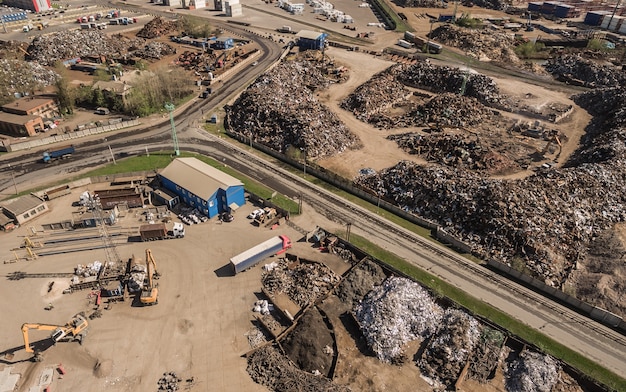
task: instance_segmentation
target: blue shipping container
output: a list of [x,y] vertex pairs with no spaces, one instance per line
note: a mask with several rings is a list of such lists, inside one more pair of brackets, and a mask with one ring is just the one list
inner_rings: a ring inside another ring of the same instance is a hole
[[592,11],[587,13],[584,20],[584,24],[592,26],[598,26],[600,25],[602,21],[604,16],[606,15],[606,11]]
[[569,5],[561,4],[562,5],[557,5],[555,11],[554,10],[554,15],[560,18],[567,18],[570,16],[570,12],[573,12],[574,8],[574,7]]
[[528,11],[532,11],[537,12],[541,11],[543,4],[543,2],[532,2],[528,3]]

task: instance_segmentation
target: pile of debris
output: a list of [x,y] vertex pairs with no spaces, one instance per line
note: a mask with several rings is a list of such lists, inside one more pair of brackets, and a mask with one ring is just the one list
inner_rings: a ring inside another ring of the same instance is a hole
[[179,390],[179,384],[183,380],[177,376],[175,372],[171,371],[163,374],[163,375],[158,381],[158,391],[162,391],[173,392]]
[[[470,74],[457,68],[433,65],[427,62],[418,62],[412,65],[400,64],[394,65],[379,73],[358,88],[341,102],[341,107],[352,112],[359,119],[384,129],[403,127],[425,126],[433,121],[440,126],[460,127],[491,123],[499,119],[492,107],[509,110],[511,106],[506,96],[501,95],[495,82],[489,77],[479,74]],[[408,87],[419,88],[442,94],[433,98],[425,94],[411,92]],[[403,107],[403,114],[389,114],[391,108],[397,113],[399,107]]]
[[176,64],[188,70],[192,70],[200,72],[208,72],[212,69],[217,58],[216,54],[205,52],[198,52],[185,50],[182,54],[181,53],[178,57]]
[[437,329],[443,317],[443,309],[434,302],[430,295],[421,285],[406,278],[390,277],[380,286],[376,287],[366,295],[362,302],[355,307],[354,315],[369,346],[378,358],[383,362],[399,364],[404,363],[408,359],[403,349],[404,344],[410,341],[424,338],[433,334]]
[[509,64],[521,64],[522,62],[513,50],[517,43],[514,35],[498,31],[488,30],[480,30],[460,27],[452,24],[446,24],[437,28],[431,32],[429,38],[446,45],[452,46],[465,51],[466,55],[477,59],[481,61],[491,61]]
[[288,60],[281,63],[259,77],[247,90],[243,92],[232,106],[226,106],[225,126],[228,131],[246,138],[252,137],[255,142],[265,145],[284,154],[288,149],[305,151],[307,159],[332,156],[348,149],[355,149],[361,146],[360,141],[333,112],[319,102],[314,93],[326,87],[330,82],[320,71],[320,63],[304,60]]
[[135,35],[138,37],[148,39],[152,39],[160,37],[168,34],[176,30],[177,32],[178,26],[176,21],[170,21],[158,16],[153,19],[144,25],[144,27]]
[[301,307],[307,306],[328,293],[339,281],[340,277],[331,270],[325,265],[320,263],[302,260],[291,262],[286,259],[282,259],[270,270],[264,270],[261,280],[263,288],[271,295],[279,293],[284,293],[293,301]]
[[35,37],[27,50],[29,54],[27,60],[34,61],[47,66],[52,66],[57,62],[78,57],[94,55],[103,55],[107,57],[124,52],[129,45],[120,36],[116,37],[110,37],[99,30],[88,29],[90,30],[72,30],[62,31]]
[[150,42],[142,48],[137,50],[133,51],[133,56],[145,59],[153,59],[158,60],[165,56],[172,55],[176,53],[176,49],[172,46],[166,43],[155,41],[154,42]]
[[127,289],[129,293],[135,293],[141,291],[144,285],[144,283],[147,277],[147,269],[146,265],[142,262],[140,258],[135,258],[134,254],[130,262],[129,275],[127,281]]
[[99,261],[95,261],[86,265],[78,264],[75,268],[73,273],[77,276],[84,277],[97,276],[102,268],[103,264]]
[[12,59],[0,59],[0,97],[9,97],[14,95],[14,93],[32,93],[54,84],[59,77],[58,73],[44,67],[38,63]]
[[283,339],[281,340],[281,344],[286,354],[300,369],[313,374],[320,374],[330,379],[334,354],[334,341],[332,333],[328,328],[321,313],[316,307],[311,307],[298,322],[297,326]]
[[492,373],[498,364],[505,339],[505,335],[501,331],[493,329],[486,325],[482,325],[479,341],[476,344],[471,356],[470,365],[468,371],[468,377],[477,380],[482,383],[487,383]]
[[505,377],[506,387],[508,391],[530,392],[548,392],[552,391],[553,386],[559,382],[559,375],[560,367],[553,357],[532,351],[523,351],[515,360],[508,362],[505,371]]
[[433,8],[445,8],[448,6],[440,0],[402,0],[398,2],[398,6],[405,7],[412,7]]
[[509,109],[508,98],[501,94],[497,85],[494,80],[487,76],[452,67],[435,65],[429,62],[418,62],[410,66],[406,67],[398,72],[398,78],[404,85],[425,89],[437,93],[461,93],[466,96],[474,98],[484,105],[491,107]]
[[579,55],[575,54],[565,55],[551,58],[545,66],[546,70],[558,80],[571,84],[594,88],[599,87],[605,87],[622,86],[626,85],[626,75],[619,68],[612,65],[600,65],[592,60],[586,59]]
[[450,308],[445,311],[437,332],[430,339],[418,363],[422,376],[432,381],[432,385],[437,389],[445,390],[454,385],[478,341],[481,333],[479,321],[461,310]]
[[355,306],[362,301],[366,294],[382,283],[386,278],[384,271],[378,264],[368,259],[365,259],[351,270],[344,278],[336,289],[335,292],[339,299],[350,309],[354,309]]
[[350,388],[334,384],[327,378],[300,370],[274,347],[266,346],[257,350],[248,356],[247,361],[248,362],[247,371],[253,380],[258,383],[265,386],[270,390],[277,392],[291,392],[295,391],[304,392],[317,392],[321,391],[330,392],[350,392]]
[[371,116],[389,109],[394,105],[405,101],[411,96],[411,92],[398,80],[398,74],[405,66],[399,64],[390,67],[376,74],[366,82],[359,86],[347,97],[340,104],[342,108],[353,112],[356,117],[362,121],[369,122]]
[[503,174],[516,171],[520,168],[518,164],[504,155],[492,150],[487,146],[482,144],[481,139],[477,135],[445,132],[447,133],[428,134],[412,133],[389,135],[387,139],[395,141],[399,147],[410,154],[420,155],[426,160],[435,162],[442,165],[467,169],[473,171],[485,171],[491,174]]

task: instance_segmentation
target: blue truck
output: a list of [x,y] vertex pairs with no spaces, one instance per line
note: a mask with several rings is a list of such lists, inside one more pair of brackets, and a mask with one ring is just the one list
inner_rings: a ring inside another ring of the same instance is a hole
[[69,146],[65,146],[52,150],[44,151],[42,159],[44,163],[49,163],[54,160],[66,158],[71,156],[75,151],[74,146],[73,145]]
[[261,261],[271,256],[283,253],[292,246],[291,240],[286,235],[281,235],[272,238],[231,258],[230,263],[235,274],[236,274],[254,266]]

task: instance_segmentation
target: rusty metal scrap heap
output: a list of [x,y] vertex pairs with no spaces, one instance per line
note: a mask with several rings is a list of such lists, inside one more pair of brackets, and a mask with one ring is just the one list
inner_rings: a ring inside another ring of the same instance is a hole
[[167,20],[161,17],[156,17],[144,25],[144,27],[135,35],[138,37],[148,39],[152,39],[157,38],[161,36],[166,35],[177,30],[178,29],[177,22]]
[[247,90],[243,92],[233,105],[225,107],[226,111],[225,127],[231,132],[237,133],[247,138],[252,137],[256,143],[260,143],[280,152],[285,152],[289,146],[306,151],[306,157],[310,159],[334,155],[346,150],[360,147],[360,141],[333,112],[319,102],[314,93],[325,88],[331,81],[320,72],[320,63],[304,60],[284,61],[258,78]]
[[611,65],[600,65],[593,61],[584,58],[579,55],[572,54],[551,58],[548,62],[545,67],[548,72],[553,75],[556,79],[574,84],[579,84],[588,87],[605,87],[622,86],[626,85],[626,76],[623,71],[616,67]]

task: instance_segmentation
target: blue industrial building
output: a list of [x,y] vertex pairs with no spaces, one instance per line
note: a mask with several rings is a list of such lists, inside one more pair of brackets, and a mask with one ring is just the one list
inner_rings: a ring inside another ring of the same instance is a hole
[[182,202],[211,218],[223,212],[231,212],[245,204],[244,187],[241,181],[195,158],[177,158],[158,174],[163,188],[178,196]]
[[234,47],[234,42],[233,38],[223,37],[222,37],[215,39],[212,45],[213,49],[223,50],[230,49]]
[[316,32],[305,30],[300,30],[296,36],[297,40],[297,44],[300,50],[321,50],[324,48],[328,34],[324,33]]

